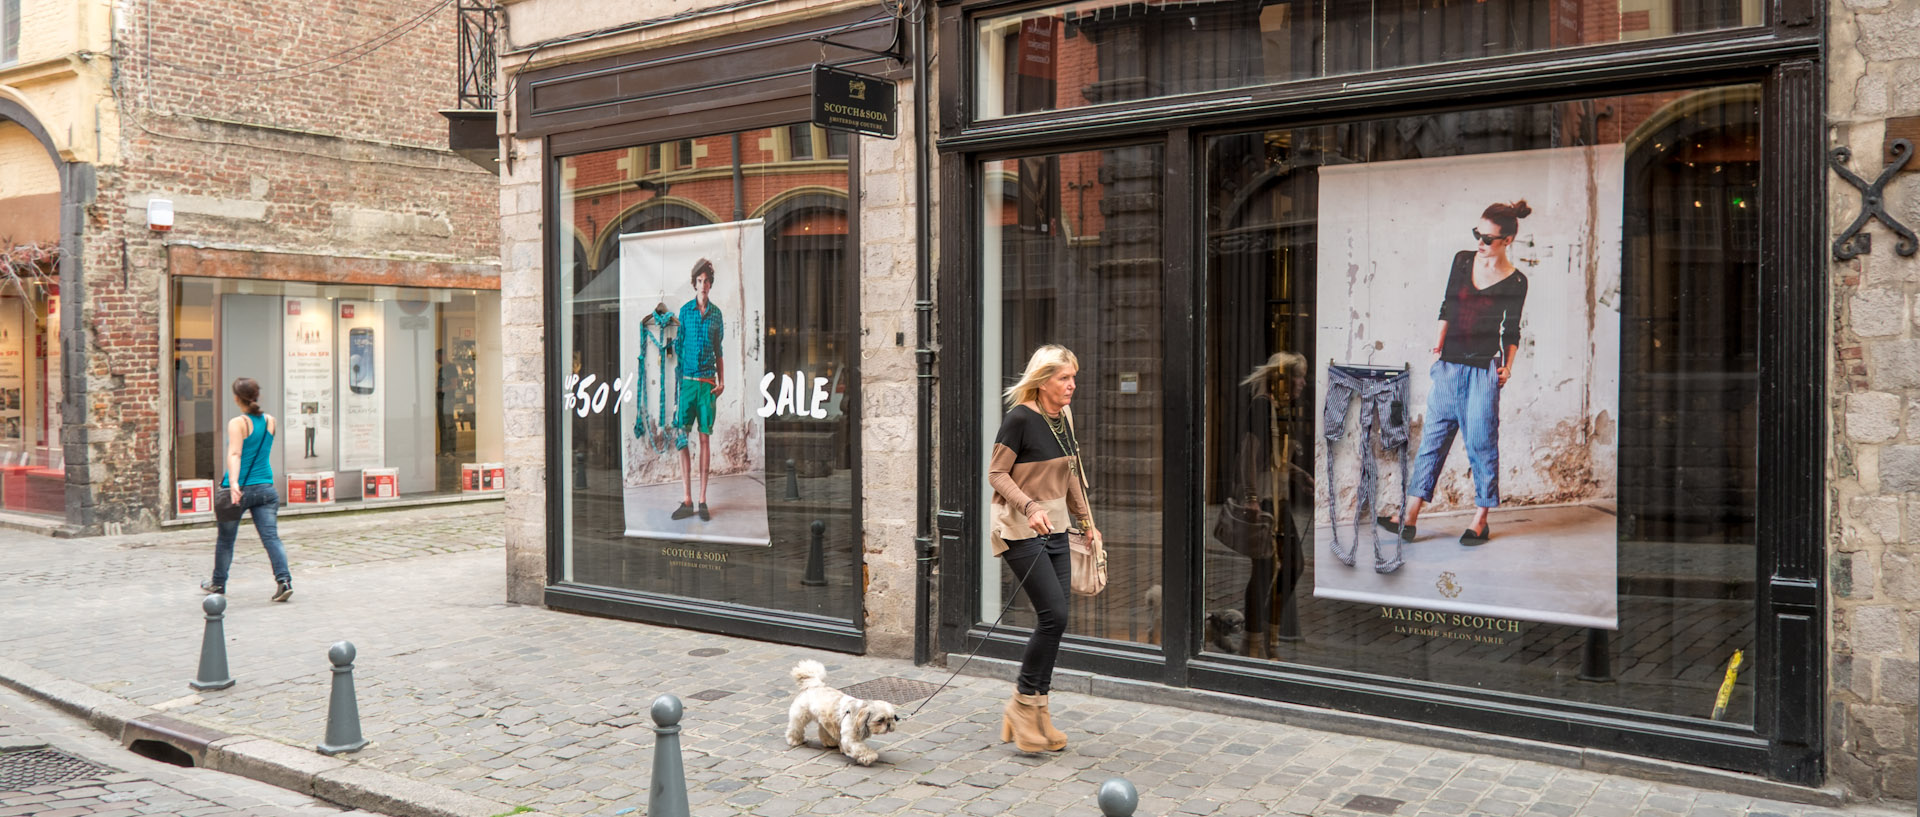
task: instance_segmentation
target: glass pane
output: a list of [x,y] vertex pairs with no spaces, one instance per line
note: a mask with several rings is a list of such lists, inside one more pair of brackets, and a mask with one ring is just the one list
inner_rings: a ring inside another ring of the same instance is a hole
[[[985,449],[989,451],[1006,407],[999,395],[1018,378],[1035,348],[1051,343],[1067,346],[1079,359],[1078,389],[1071,404],[1097,526],[1105,537],[1111,585],[1098,597],[1074,597],[1067,633],[1123,641],[1158,642],[1163,530],[1163,428],[1165,339],[1160,311],[1165,278],[1160,232],[1163,161],[1159,146],[1133,146],[985,163],[982,169],[983,281],[986,318],[982,328],[985,394]],[[990,622],[1009,604],[1006,622],[1013,627],[1033,627],[1032,607],[1016,597],[1016,576],[1003,565],[981,588],[983,617]],[[982,542],[990,564],[1005,564]]]
[[176,278],[173,283],[172,352],[173,464],[178,515],[210,513],[211,489],[227,473],[225,423],[238,415],[229,390],[234,379],[248,376],[261,384],[261,408],[277,418],[281,430],[271,455],[276,484],[285,504],[323,504],[504,490],[504,440],[500,414],[499,301],[497,292],[230,279]]
[[1431,2],[1360,3],[1349,0],[1291,0],[1264,4],[1148,3],[1092,0],[975,21],[976,112],[981,120],[1009,115],[1584,45],[1643,39],[1761,24],[1759,0],[1680,0],[1674,3],[1639,0],[1438,0]]
[[565,411],[560,433],[570,461],[555,470],[565,479],[563,582],[851,619],[859,610],[859,534],[853,475],[855,440],[851,405],[855,282],[848,271],[849,164],[811,160],[811,126],[803,124],[669,142],[664,151],[680,164],[664,171],[655,161],[662,145],[637,146],[559,158],[561,264],[568,272],[561,303]]
[[1754,687],[1741,673],[1723,710],[1715,700],[1737,654],[1754,666],[1759,132],[1759,89],[1743,86],[1216,136],[1206,141],[1207,191],[1205,646],[1213,652],[1689,716],[1751,723]]

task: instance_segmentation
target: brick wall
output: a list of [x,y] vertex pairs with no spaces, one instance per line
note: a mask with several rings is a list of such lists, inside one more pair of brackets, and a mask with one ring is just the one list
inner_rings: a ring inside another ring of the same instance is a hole
[[[116,86],[119,162],[102,166],[85,233],[82,291],[61,293],[82,309],[80,325],[63,340],[80,340],[85,392],[64,408],[65,442],[69,468],[69,504],[80,505],[79,523],[91,530],[149,527],[160,520],[164,500],[162,371],[167,371],[163,313],[172,296],[165,243],[176,242],[280,253],[492,264],[500,256],[495,178],[446,149],[446,124],[436,110],[451,106],[455,91],[454,21],[450,5],[422,18],[420,2],[330,0],[296,5],[196,0],[178,4],[128,4],[116,33],[119,81]],[[164,234],[146,230],[146,203],[151,198],[170,198],[176,209],[175,228]],[[340,67],[335,59],[304,67],[295,80],[264,82],[285,75],[258,73],[331,55],[364,53],[365,57]],[[401,30],[388,45],[370,52],[355,46]],[[433,284],[429,275],[400,283]]]
[[[1832,591],[1829,762],[1831,779],[1859,798],[1914,798],[1917,700],[1920,695],[1920,457],[1920,273],[1920,257],[1903,258],[1894,253],[1895,237],[1876,222],[1871,228],[1872,253],[1831,266],[1833,335],[1830,377],[1832,430],[1829,562]],[[1852,149],[1854,171],[1871,181],[1885,165],[1881,146],[1889,117],[1920,116],[1920,5],[1910,0],[1841,0],[1830,5],[1829,116],[1834,144]],[[1920,225],[1920,164],[1912,164],[1889,188],[1888,209],[1911,228]],[[1836,237],[1862,208],[1860,192],[1836,176],[1830,176],[1830,228]]]

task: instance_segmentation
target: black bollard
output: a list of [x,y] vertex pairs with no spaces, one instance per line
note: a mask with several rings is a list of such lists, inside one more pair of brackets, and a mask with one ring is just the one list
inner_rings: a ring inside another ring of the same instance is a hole
[[654,750],[647,814],[651,817],[690,817],[689,805],[679,737],[683,706],[678,698],[670,694],[662,694],[654,702],[649,713],[655,723],[656,740]]
[[224,637],[223,615],[227,602],[223,595],[214,594],[205,596],[202,604],[205,620],[198,672],[195,680],[189,682],[190,688],[201,691],[224,689],[234,685],[235,681],[230,675]]
[[1097,803],[1104,817],[1133,817],[1139,800],[1135,787],[1125,778],[1116,777],[1107,780],[1101,784],[1097,796]]
[[785,499],[789,501],[796,501],[801,498],[798,485],[796,460],[789,458],[785,461],[786,473],[786,490]]
[[810,524],[811,536],[804,576],[801,582],[804,586],[825,586],[827,583],[824,570],[824,556],[823,537],[826,524],[820,520],[815,520]]
[[1608,683],[1615,680],[1612,674],[1610,656],[1610,631],[1589,627],[1586,631],[1581,667],[1577,675],[1578,680],[1591,682]]
[[350,642],[342,641],[332,645],[328,652],[333,674],[326,728],[325,741],[317,746],[319,753],[333,755],[360,750],[369,744],[362,736],[352,674],[352,664],[356,656],[356,649]]

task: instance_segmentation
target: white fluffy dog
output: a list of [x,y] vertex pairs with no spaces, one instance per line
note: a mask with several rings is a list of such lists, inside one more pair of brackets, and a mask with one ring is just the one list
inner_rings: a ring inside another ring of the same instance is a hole
[[871,765],[879,756],[863,742],[872,736],[892,732],[898,719],[893,705],[885,701],[854,698],[824,683],[825,669],[818,661],[802,660],[790,671],[800,690],[790,706],[787,739],[790,746],[797,747],[804,743],[806,726],[810,723],[819,724],[819,737],[824,748],[836,748],[861,766]]

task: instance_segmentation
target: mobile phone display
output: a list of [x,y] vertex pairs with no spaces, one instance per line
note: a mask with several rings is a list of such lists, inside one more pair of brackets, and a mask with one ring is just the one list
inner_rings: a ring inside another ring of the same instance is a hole
[[375,386],[373,328],[357,327],[350,330],[349,343],[350,388],[353,393],[365,395],[373,393]]

